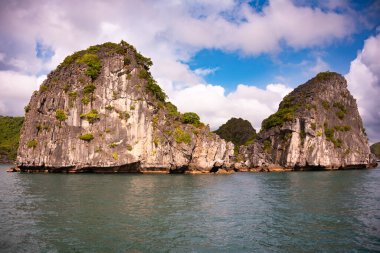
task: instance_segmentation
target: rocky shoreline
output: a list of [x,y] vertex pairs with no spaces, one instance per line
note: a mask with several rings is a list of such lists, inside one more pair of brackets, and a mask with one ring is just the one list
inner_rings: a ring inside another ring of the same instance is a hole
[[350,170],[359,170],[376,168],[379,163],[374,163],[369,166],[357,166],[328,168],[312,166],[308,167],[284,167],[273,165],[251,168],[240,166],[242,167],[230,169],[232,168],[226,169],[227,168],[218,169],[214,171],[199,170],[185,171],[174,171],[169,169],[151,170],[147,169],[143,170],[125,171],[117,170],[112,168],[108,168],[102,167],[98,168],[86,169],[86,168],[78,170],[66,168],[41,168],[37,169],[27,168],[12,167],[6,170],[9,172],[32,173],[55,173],[76,174],[87,173],[110,174],[120,173],[141,174],[177,174],[200,175],[222,174],[245,173],[254,173],[277,172],[285,172],[308,171],[327,171]]

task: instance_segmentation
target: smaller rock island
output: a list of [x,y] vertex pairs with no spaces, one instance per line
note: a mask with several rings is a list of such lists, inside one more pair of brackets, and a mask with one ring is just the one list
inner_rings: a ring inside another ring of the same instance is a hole
[[298,87],[285,97],[280,104],[278,111],[270,116],[262,122],[261,130],[253,144],[241,147],[239,151],[239,159],[243,161],[239,166],[244,169],[285,170],[320,170],[360,168],[368,168],[376,165],[369,148],[368,139],[358,110],[356,101],[349,92],[345,78],[339,74],[332,72],[323,72]]

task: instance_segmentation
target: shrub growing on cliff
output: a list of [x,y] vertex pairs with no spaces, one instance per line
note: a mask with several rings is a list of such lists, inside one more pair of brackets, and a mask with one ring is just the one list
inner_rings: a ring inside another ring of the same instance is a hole
[[324,126],[324,127],[326,139],[327,140],[333,143],[335,148],[341,148],[342,146],[342,140],[338,139],[335,139],[334,132],[334,128],[328,128],[326,122]]
[[167,107],[168,113],[169,115],[173,117],[179,117],[180,115],[176,106],[170,102],[166,102],[165,105],[166,109]]
[[81,114],[80,117],[82,119],[84,119],[90,122],[90,123],[94,123],[96,121],[100,119],[100,117],[97,110],[96,109],[92,109],[92,110],[86,113]]
[[77,95],[77,92],[75,91],[71,91],[73,92],[69,92],[68,95],[70,99],[76,99]]
[[181,122],[185,124],[191,124],[195,126],[197,126],[201,125],[200,118],[196,113],[192,112],[187,112],[183,114],[181,118]]
[[164,102],[165,102],[167,96],[166,95],[159,85],[156,82],[153,78],[149,78],[148,82],[146,87],[148,91],[150,91],[159,101]]
[[299,106],[300,105],[295,102],[295,99],[288,95],[288,96],[284,97],[283,101],[280,104],[278,111],[270,116],[262,122],[262,128],[263,130],[267,130],[273,127],[278,126],[282,126],[285,122],[293,120],[295,111]]
[[81,100],[82,104],[87,105],[91,102],[90,98],[88,96],[84,96]]
[[41,85],[39,91],[42,93],[48,90],[48,86],[44,85]]
[[321,103],[324,108],[324,109],[328,110],[330,106],[328,101],[324,100],[323,99]]
[[191,141],[191,135],[187,132],[183,130],[179,127],[177,127],[174,131],[173,136],[174,134],[174,138],[177,143],[182,143],[189,144]]
[[325,72],[321,72],[316,75],[313,79],[316,81],[320,81],[319,82],[327,80],[336,75],[338,75],[338,74],[334,72],[327,71]]
[[104,108],[107,110],[112,111],[114,108],[114,106],[110,105],[108,105]]
[[269,139],[265,139],[267,140],[264,140],[263,144],[263,148],[264,152],[266,152],[268,154],[271,152],[272,148],[272,144],[270,140]]
[[340,102],[334,102],[333,107],[337,108],[342,111],[346,113],[346,109],[344,105]]
[[150,58],[145,57],[139,53],[135,50],[136,59],[137,63],[144,66],[144,68],[149,69],[153,64]]
[[131,61],[128,57],[124,57],[124,65],[128,65],[132,62]]
[[342,111],[338,111],[337,113],[336,111],[336,116],[340,119],[342,120],[345,116],[345,113]]
[[101,68],[102,67],[101,62],[99,58],[96,54],[90,53],[85,53],[81,58],[77,59],[77,63],[82,64],[80,63],[84,63],[88,66],[87,67],[85,74],[91,77],[92,80],[95,80],[98,76],[100,74]]
[[95,85],[91,84],[86,84],[88,85],[84,86],[83,91],[84,94],[91,94],[95,91],[96,87]]
[[150,76],[149,72],[147,70],[143,69],[142,68],[139,72],[138,76],[139,78],[148,80],[148,79]]
[[81,135],[80,134],[79,139],[86,141],[90,141],[94,139],[94,138],[93,134],[89,133],[85,134]]
[[33,148],[33,149],[37,147],[38,143],[39,142],[35,139],[31,139],[33,140],[29,140],[27,143],[27,147],[29,148]]
[[336,131],[340,131],[344,132],[342,131],[346,132],[351,130],[351,127],[347,125],[341,126],[338,125],[334,126],[334,128]]
[[122,112],[119,112],[119,118],[122,120],[126,120],[126,121],[130,118],[130,114],[126,111]]
[[66,120],[67,119],[67,115],[65,114],[64,110],[60,109],[57,109],[55,113],[55,116],[57,120],[61,121],[61,122]]

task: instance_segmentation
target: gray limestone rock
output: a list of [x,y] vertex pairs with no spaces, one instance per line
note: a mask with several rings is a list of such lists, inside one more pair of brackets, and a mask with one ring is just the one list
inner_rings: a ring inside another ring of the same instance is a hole
[[280,166],[285,169],[330,169],[363,168],[373,166],[373,160],[370,155],[370,151],[366,134],[358,110],[356,101],[347,89],[347,83],[343,76],[332,72],[324,72],[298,87],[283,99],[277,112],[263,121],[261,131],[252,145],[240,147],[240,155],[248,169],[269,166]]
[[129,44],[122,42],[120,44],[106,43],[76,53],[66,58],[58,68],[49,74],[39,91],[34,92],[29,104],[21,134],[17,160],[18,167],[23,171],[76,172],[157,172],[161,173],[210,172],[215,166],[228,165],[233,154],[233,144],[226,142],[210,131],[208,127],[200,123],[194,124],[185,124],[181,122],[181,116],[174,105],[165,101],[165,94],[149,74],[150,59],[143,57]]

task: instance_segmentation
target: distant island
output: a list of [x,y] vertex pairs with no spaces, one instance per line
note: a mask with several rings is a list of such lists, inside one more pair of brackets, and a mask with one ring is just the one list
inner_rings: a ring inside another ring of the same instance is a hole
[[18,117],[0,116],[0,163],[13,163],[16,159],[17,154],[17,150],[19,145],[20,132],[24,119],[23,117]]
[[375,160],[371,154],[365,130],[354,99],[348,90],[346,80],[339,74],[332,72],[322,72],[287,95],[280,104],[278,111],[264,120],[259,134],[246,120],[233,118],[214,133],[202,122],[197,114],[192,112],[180,113],[175,105],[167,101],[167,96],[154,79],[149,71],[152,61],[138,53],[134,47],[123,41],[118,44],[108,42],[101,45],[92,46],[67,57],[48,77],[34,94],[25,110],[25,118],[21,132],[19,149],[16,162],[19,170],[29,172],[63,172],[68,173],[91,172],[107,173],[124,172],[147,173],[228,173],[236,171],[263,171],[320,170],[366,168],[375,166]]
[[380,142],[378,142],[370,146],[370,148],[371,152],[375,155],[378,160],[380,160]]

